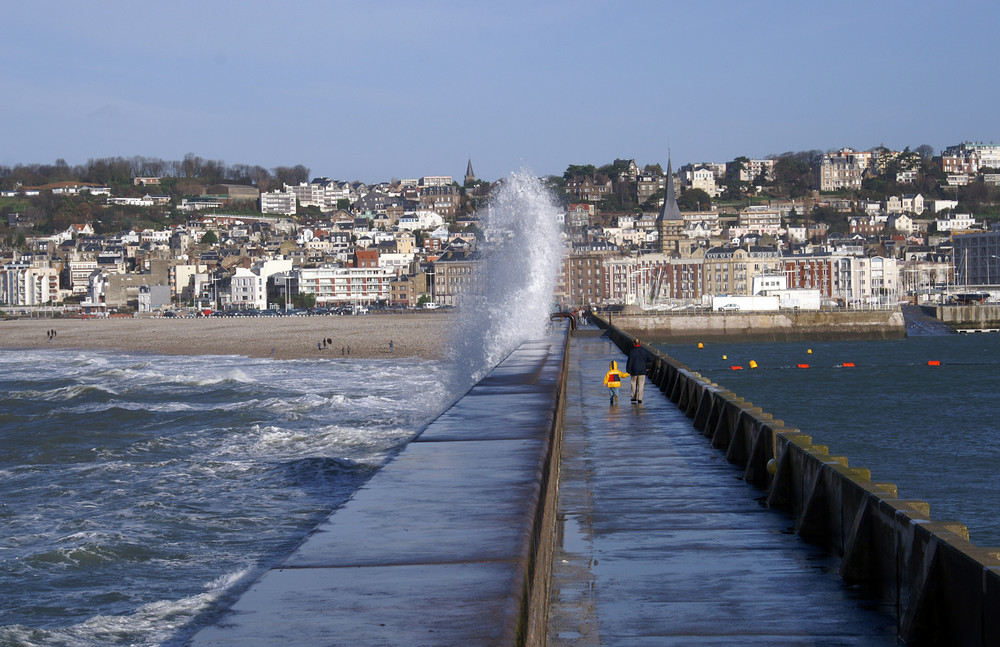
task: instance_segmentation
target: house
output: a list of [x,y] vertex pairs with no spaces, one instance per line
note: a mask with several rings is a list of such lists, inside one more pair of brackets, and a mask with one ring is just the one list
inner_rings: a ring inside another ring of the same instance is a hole
[[821,191],[855,190],[860,189],[863,177],[864,167],[850,157],[825,155],[815,168],[818,183]]
[[575,176],[566,182],[566,188],[567,192],[583,201],[590,202],[599,202],[607,196],[611,195],[613,187],[611,180],[605,175],[601,174],[597,174],[593,176]]
[[686,186],[691,189],[699,189],[704,191],[711,197],[715,197],[720,193],[716,184],[714,172],[706,166],[702,165],[693,166],[689,165],[681,169],[681,176]]
[[887,222],[887,228],[894,229],[905,234],[911,234],[914,230],[913,219],[905,213],[898,213],[890,216]]

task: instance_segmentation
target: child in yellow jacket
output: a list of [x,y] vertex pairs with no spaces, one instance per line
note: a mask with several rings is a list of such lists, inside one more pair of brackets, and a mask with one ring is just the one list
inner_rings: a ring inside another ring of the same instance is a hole
[[609,388],[610,398],[610,404],[613,405],[617,403],[619,390],[621,383],[621,379],[625,377],[629,377],[628,373],[619,370],[616,361],[611,361],[609,370],[604,377],[604,385]]

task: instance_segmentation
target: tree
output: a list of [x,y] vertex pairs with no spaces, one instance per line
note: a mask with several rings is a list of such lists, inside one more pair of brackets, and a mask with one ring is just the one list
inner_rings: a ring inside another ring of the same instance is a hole
[[563,180],[569,180],[577,176],[593,176],[597,171],[596,167],[592,164],[582,165],[575,165],[571,164],[567,168],[563,175]]
[[292,302],[295,308],[306,309],[314,307],[316,304],[316,294],[309,292],[300,292],[300,293],[292,295]]
[[219,243],[218,238],[216,234],[212,231],[207,231],[202,237],[200,243],[207,245],[214,245]]
[[802,154],[785,153],[775,161],[773,172],[775,190],[792,198],[801,197],[808,194],[811,189],[812,179],[811,162],[807,159],[808,153]]
[[309,169],[300,164],[293,167],[280,166],[272,169],[273,176],[276,184],[281,185],[297,185],[301,183],[308,182],[310,173]]
[[680,208],[689,211],[700,211],[710,209],[711,205],[711,198],[704,190],[695,188],[684,190],[677,201]]

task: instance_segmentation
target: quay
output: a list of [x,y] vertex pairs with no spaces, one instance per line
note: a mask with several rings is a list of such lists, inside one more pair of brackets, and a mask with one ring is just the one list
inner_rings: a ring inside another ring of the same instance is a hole
[[622,361],[634,337],[616,328],[571,331],[562,321],[548,337],[524,343],[384,466],[291,555],[271,568],[210,626],[193,636],[190,645],[630,645],[913,644],[1000,645],[1000,551],[974,547],[960,523],[932,522],[923,502],[898,499],[894,485],[870,483],[870,475],[793,429],[658,352],[642,404],[610,406],[601,379],[610,360]]

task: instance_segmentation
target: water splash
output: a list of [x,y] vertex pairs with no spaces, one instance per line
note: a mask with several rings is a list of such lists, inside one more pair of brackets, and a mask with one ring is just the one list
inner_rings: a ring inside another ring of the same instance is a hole
[[553,294],[562,258],[558,209],[552,195],[538,179],[522,169],[504,179],[485,210],[479,214],[483,236],[478,249],[483,262],[477,275],[478,293],[463,294],[454,334],[452,347],[456,368],[456,386],[467,388],[485,375],[523,342],[545,335],[553,302]]

